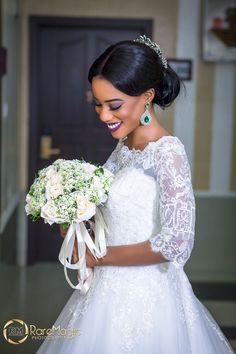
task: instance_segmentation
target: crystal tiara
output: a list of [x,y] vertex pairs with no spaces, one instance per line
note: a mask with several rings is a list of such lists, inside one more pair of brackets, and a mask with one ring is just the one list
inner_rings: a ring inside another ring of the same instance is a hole
[[134,42],[137,42],[142,43],[148,46],[155,51],[158,55],[165,69],[167,69],[167,61],[165,57],[163,55],[159,45],[158,44],[154,42],[149,38],[144,35],[140,35],[139,38],[134,40]]

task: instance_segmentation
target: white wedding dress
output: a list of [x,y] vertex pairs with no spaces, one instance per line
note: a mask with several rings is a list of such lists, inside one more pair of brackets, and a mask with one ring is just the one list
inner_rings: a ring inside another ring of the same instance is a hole
[[212,316],[194,294],[190,283],[183,269],[193,247],[195,220],[195,203],[192,188],[190,170],[184,147],[177,137],[167,136],[150,143],[143,150],[129,149],[125,144],[125,139],[121,139],[104,166],[115,174],[115,180],[109,192],[108,200],[100,208],[107,226],[106,239],[107,245],[121,245],[138,243],[149,239],[153,252],[161,252],[169,262],[145,266],[113,266],[95,267],[93,283],[87,294],[83,295],[75,290],[54,324],[57,328],[78,329],[78,335],[62,339],[48,337],[40,347],[36,354],[171,354],[226,354],[234,352]]

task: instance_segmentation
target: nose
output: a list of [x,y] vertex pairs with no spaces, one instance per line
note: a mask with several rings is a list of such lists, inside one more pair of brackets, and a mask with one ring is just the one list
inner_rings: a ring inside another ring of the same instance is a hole
[[111,111],[107,110],[109,109],[105,107],[101,107],[100,109],[99,116],[100,120],[105,123],[109,122],[112,118],[113,117]]

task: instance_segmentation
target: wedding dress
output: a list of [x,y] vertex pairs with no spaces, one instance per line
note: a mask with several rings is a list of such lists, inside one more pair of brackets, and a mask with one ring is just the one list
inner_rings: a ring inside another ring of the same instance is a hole
[[161,252],[168,261],[164,263],[144,266],[111,266],[95,267],[93,283],[87,294],[83,296],[75,289],[53,326],[73,330],[77,329],[78,333],[70,338],[54,338],[49,335],[36,354],[183,354],[228,354],[234,352],[213,317],[194,294],[190,283],[183,269],[184,265],[189,258],[193,247],[195,220],[195,202],[192,189],[190,169],[183,144],[176,136],[166,136],[150,143],[142,150],[130,149],[125,144],[125,139],[120,140],[104,166],[116,175],[106,203],[100,208],[107,226],[106,237],[107,245],[122,245],[142,242],[148,239],[153,252]]

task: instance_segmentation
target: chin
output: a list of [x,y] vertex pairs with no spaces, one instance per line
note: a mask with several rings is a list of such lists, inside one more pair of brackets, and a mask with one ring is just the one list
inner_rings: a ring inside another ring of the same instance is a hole
[[127,135],[119,131],[113,131],[115,132],[110,132],[110,134],[111,134],[113,138],[117,139],[121,139],[125,137]]
[[111,134],[113,138],[118,140],[123,138],[123,135],[117,133],[116,135],[116,132],[113,133],[111,133]]

